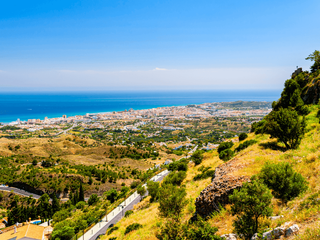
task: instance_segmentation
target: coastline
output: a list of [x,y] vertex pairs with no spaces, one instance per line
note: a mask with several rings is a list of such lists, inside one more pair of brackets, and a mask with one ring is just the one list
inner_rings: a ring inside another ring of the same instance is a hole
[[145,110],[160,107],[173,107],[184,106],[192,104],[199,104],[211,102],[231,102],[239,100],[246,101],[272,101],[280,97],[280,91],[276,90],[260,90],[254,91],[250,90],[244,91],[243,90],[237,91],[211,91],[192,91],[150,92],[92,92],[70,93],[8,93],[0,95],[0,104],[4,106],[0,113],[0,122],[6,124],[15,121],[19,118],[22,122],[31,119],[57,118],[65,115],[69,116],[84,115],[88,113],[93,114],[116,112],[132,109],[137,110]]

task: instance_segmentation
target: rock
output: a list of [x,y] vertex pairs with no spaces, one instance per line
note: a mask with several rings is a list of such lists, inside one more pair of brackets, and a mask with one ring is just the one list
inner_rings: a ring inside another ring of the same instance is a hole
[[220,210],[220,206],[224,206],[224,205],[229,203],[229,195],[231,195],[235,189],[240,189],[243,183],[249,181],[249,177],[242,176],[238,177],[232,176],[227,174],[240,168],[244,165],[240,165],[235,162],[236,159],[228,162],[221,165],[215,169],[215,174],[212,181],[210,185],[203,190],[195,202],[197,215],[198,214],[203,217],[209,216],[212,212]]
[[225,234],[220,237],[223,238],[226,240],[237,240],[237,235],[232,233],[230,234]]
[[278,219],[283,218],[283,215],[279,215],[281,216],[274,216],[268,217],[272,220],[274,220]]
[[258,233],[256,233],[252,236],[251,240],[257,240],[258,238]]
[[297,234],[299,230],[299,228],[297,224],[295,224],[293,225],[286,230],[285,235],[286,237],[290,236],[294,234]]
[[294,79],[298,74],[302,73],[303,69],[302,71],[302,68],[297,68],[292,74],[291,78]]
[[[286,226],[280,227],[278,227],[274,229],[269,231],[262,234],[262,239],[266,240],[270,240],[282,238],[280,237],[284,235],[287,237],[297,233],[299,230],[299,229],[298,225],[295,224],[288,228]],[[251,239],[252,240],[259,240],[258,235],[256,232]]]
[[[269,240],[275,239],[279,239],[281,236],[285,234],[285,228],[281,227],[279,227],[269,231],[262,234],[262,239]],[[251,238],[251,240],[255,240],[259,239],[257,233]]]

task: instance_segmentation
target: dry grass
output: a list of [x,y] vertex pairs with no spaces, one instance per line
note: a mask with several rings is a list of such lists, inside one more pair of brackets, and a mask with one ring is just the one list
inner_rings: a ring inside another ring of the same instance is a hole
[[[102,239],[108,239],[112,237],[116,237],[120,240],[123,239],[134,240],[138,239],[145,240],[153,240],[157,239],[155,236],[157,230],[161,225],[163,219],[158,217],[158,203],[149,203],[149,198],[146,198],[140,203],[136,205],[134,213],[127,218],[124,218],[118,222],[115,226],[119,226],[119,230],[116,231],[109,235],[107,235]],[[202,164],[196,167],[193,167],[194,164],[189,164],[189,169],[187,173],[187,176],[183,184],[185,184],[187,192],[187,197],[189,200],[187,207],[185,209],[184,215],[182,220],[187,221],[193,215],[195,208],[194,202],[196,197],[198,197],[200,193],[211,181],[211,179],[207,179],[196,182],[192,180],[195,175],[199,173],[197,170],[201,165],[206,166],[211,166],[213,169],[223,162],[218,158],[216,151],[212,153],[206,153]],[[124,235],[125,228],[133,223],[139,223],[143,225],[143,228],[132,232],[127,235]]]
[[[258,135],[250,134],[248,139],[256,139],[258,143],[242,151],[235,157],[237,162],[243,167],[231,174],[238,176],[242,175],[251,176],[258,173],[265,162],[269,161],[274,162],[281,162],[285,161],[291,163],[294,169],[305,177],[309,184],[309,189],[303,194],[285,205],[277,199],[273,199],[273,216],[281,215],[285,216],[277,220],[262,219],[262,229],[273,228],[283,225],[284,223],[293,224],[297,223],[300,228],[300,235],[288,238],[289,239],[303,240],[310,239],[320,239],[319,223],[320,213],[320,201],[311,200],[320,198],[320,124],[314,120],[314,112],[308,116],[308,131],[301,143],[299,149],[284,151],[283,145],[265,135]],[[155,233],[160,225],[162,220],[157,216],[157,203],[152,203],[149,207],[136,212],[127,219],[121,220],[117,225],[121,229],[103,239],[111,237],[118,237],[118,239],[155,239]],[[185,210],[184,220],[188,219],[192,216],[194,209],[194,201],[201,191],[210,183],[210,179],[195,182],[191,179],[198,173],[197,169],[201,166],[196,166],[190,165],[185,182],[187,192],[187,196],[190,200]],[[214,215],[208,220],[211,225],[219,228],[218,234],[224,234],[233,232],[232,222],[234,218],[230,213],[230,206],[226,206],[221,212]],[[201,165],[215,167],[223,162],[219,159],[217,153],[205,153],[205,159]],[[137,222],[144,225],[143,228],[126,236],[123,235],[125,227],[134,222]],[[238,145],[237,143],[234,148]]]

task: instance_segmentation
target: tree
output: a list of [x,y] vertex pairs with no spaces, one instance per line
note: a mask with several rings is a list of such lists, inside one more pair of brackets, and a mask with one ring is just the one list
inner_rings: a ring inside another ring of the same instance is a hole
[[110,190],[103,193],[105,194],[103,194],[106,199],[110,201],[110,203],[112,203],[116,201],[118,197],[118,193],[116,189],[112,189]]
[[295,80],[297,80],[300,78],[296,78],[294,79],[290,79],[285,82],[285,86],[281,94],[281,98],[277,102],[273,102],[272,106],[273,110],[277,111],[281,108],[288,108],[291,110],[296,110],[299,114],[303,115],[307,115],[309,112],[308,108],[304,105],[304,102],[301,97],[301,87],[299,83]]
[[147,183],[147,187],[150,197],[151,195],[150,202],[152,202],[157,201],[159,197],[159,195],[160,183],[158,182],[148,181]]
[[52,214],[53,214],[58,211],[60,210],[60,203],[58,198],[57,198],[55,193],[53,193],[52,196]]
[[60,229],[54,230],[52,233],[52,240],[70,240],[75,234],[74,228],[73,228],[69,226],[64,226]]
[[137,193],[141,196],[141,198],[145,195],[146,191],[145,187],[141,185],[139,185],[137,189]]
[[218,149],[218,153],[219,153],[226,149],[229,149],[235,144],[231,141],[227,142],[223,142],[219,145]]
[[239,136],[239,141],[241,141],[245,140],[248,136],[248,134],[246,133],[241,133]]
[[170,239],[177,240],[183,240],[185,239],[184,234],[185,236],[183,226],[180,221],[176,221],[172,219],[167,219],[165,223],[156,234],[156,237],[160,240],[172,240]]
[[89,197],[88,202],[88,204],[90,205],[94,205],[97,201],[98,203],[99,198],[98,200],[98,195],[97,194],[93,194]]
[[287,149],[294,149],[298,148],[304,135],[306,126],[306,122],[304,117],[300,118],[296,111],[282,108],[278,111],[272,111],[266,118],[266,123],[264,127],[264,131],[269,134],[273,137],[284,143]]
[[37,210],[38,210],[38,215],[40,215],[42,219],[42,220],[50,218],[52,215],[52,207],[50,203],[49,202],[50,198],[48,194],[45,193],[39,198]]
[[311,67],[311,71],[312,73],[318,70],[319,68],[320,70],[320,51],[316,50],[306,58],[306,60],[310,60],[315,62],[314,63]]
[[217,230],[219,229],[215,227],[212,227],[209,223],[205,221],[200,217],[197,218],[200,218],[196,221],[192,223],[184,225],[184,234],[187,240],[224,240],[221,237],[216,235]]
[[285,202],[289,201],[296,197],[301,193],[307,190],[307,183],[301,174],[294,171],[291,164],[285,162],[276,164],[277,163],[273,163],[267,162],[262,168],[258,176],[269,188],[273,190],[273,195],[278,198]]
[[272,195],[269,189],[263,183],[263,182],[253,178],[251,182],[244,183],[240,190],[234,190],[233,194],[229,196],[230,202],[234,204],[231,207],[231,211],[232,215],[237,215],[237,217],[233,224],[235,228],[236,233],[241,234],[244,238],[249,240],[258,231],[260,224],[261,218],[269,216],[272,214],[272,208],[270,207],[271,203]]
[[223,161],[227,161],[229,160],[234,156],[234,152],[230,149],[227,149],[223,150],[221,153],[220,151],[219,158],[222,159]]
[[202,152],[198,150],[199,151],[195,151],[192,155],[191,158],[195,164],[196,165],[202,164],[201,163],[203,159],[203,155]]
[[186,206],[187,202],[185,198],[186,198],[186,192],[185,188],[180,188],[171,184],[167,184],[160,188],[159,201],[159,215],[162,217],[175,219],[175,220],[179,219],[182,213],[183,208]]
[[163,185],[167,184],[178,185],[180,186],[183,181],[186,177],[186,172],[184,171],[181,171],[177,172],[171,172],[165,179],[163,183]]
[[79,195],[79,201],[84,201],[84,192],[82,184],[82,182],[80,182]]

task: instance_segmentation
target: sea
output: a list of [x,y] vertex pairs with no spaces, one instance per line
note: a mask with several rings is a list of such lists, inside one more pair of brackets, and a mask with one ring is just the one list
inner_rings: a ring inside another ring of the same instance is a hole
[[127,91],[93,92],[4,92],[0,93],[0,123],[7,123],[18,120],[25,121],[29,119],[39,119],[59,117],[63,115],[72,116],[79,115],[83,115],[87,113],[98,113],[118,111],[122,111],[131,109],[136,110],[168,106],[183,106],[191,104],[198,104],[212,102],[228,102],[241,100],[244,101],[274,101],[280,98],[281,90],[210,90],[204,91]]

